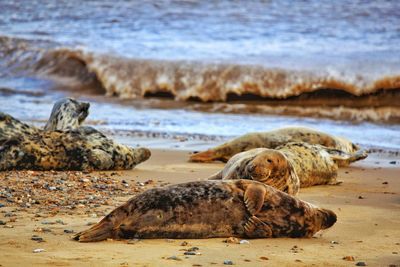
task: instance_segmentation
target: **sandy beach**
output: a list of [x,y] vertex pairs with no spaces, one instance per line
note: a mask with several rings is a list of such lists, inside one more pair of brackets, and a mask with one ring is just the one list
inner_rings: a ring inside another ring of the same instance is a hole
[[[111,240],[95,243],[81,243],[71,240],[73,233],[83,230],[135,194],[149,188],[188,181],[203,180],[224,166],[222,163],[203,164],[187,162],[190,151],[166,149],[152,149],[152,157],[146,162],[129,171],[81,173],[77,172],[64,175],[64,186],[80,186],[65,202],[60,192],[51,185],[64,173],[38,172],[4,172],[0,174],[0,190],[15,188],[14,196],[21,193],[18,189],[18,183],[42,180],[47,182],[38,196],[40,202],[26,205],[28,198],[0,198],[0,203],[4,205],[0,209],[0,243],[1,251],[0,266],[212,266],[223,266],[225,261],[229,261],[238,266],[353,266],[364,263],[368,266],[400,266],[400,179],[400,159],[398,155],[372,153],[368,158],[349,167],[340,169],[339,178],[343,183],[337,186],[318,186],[302,189],[298,197],[314,204],[334,210],[338,216],[338,221],[332,228],[309,239],[250,239],[239,244],[240,239],[230,242],[225,239],[183,240],[158,239],[154,240],[129,240],[119,241]],[[91,191],[96,181],[109,185],[102,196],[89,199],[81,194],[95,194]],[[195,255],[184,255],[191,250]],[[33,253],[37,248],[45,251]],[[106,194],[112,190],[113,194]]]

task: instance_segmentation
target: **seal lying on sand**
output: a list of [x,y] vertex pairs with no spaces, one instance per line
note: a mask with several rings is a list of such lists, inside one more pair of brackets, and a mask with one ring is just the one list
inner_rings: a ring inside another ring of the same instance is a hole
[[263,147],[272,149],[290,142],[306,142],[310,144],[319,144],[326,147],[338,149],[350,153],[357,151],[359,147],[344,138],[334,136],[312,129],[304,127],[287,127],[271,131],[251,133],[241,136],[216,147],[210,149],[206,151],[194,154],[190,157],[190,161],[197,162],[209,162],[218,160],[226,162],[235,154],[255,148]]
[[292,195],[296,195],[301,187],[308,187],[313,185],[330,184],[338,184],[337,179],[338,165],[347,165],[352,162],[366,158],[368,154],[364,151],[360,151],[353,153],[349,153],[336,149],[327,148],[320,145],[311,145],[307,143],[299,142],[292,142],[274,149],[262,148],[258,148],[239,153],[233,156],[222,170],[208,179],[221,179],[225,180],[234,179],[249,179],[261,182],[274,187],[287,193]]
[[310,237],[320,230],[330,228],[336,221],[336,214],[329,210],[316,207],[269,186],[255,181],[247,180],[230,180],[228,181],[197,181],[148,190],[132,198],[127,202],[114,210],[93,227],[76,235],[73,239],[83,242],[101,241],[110,238],[116,239],[141,238],[199,238],[228,237],[232,236],[254,238],[281,237]]
[[135,149],[122,145],[118,144],[93,128],[80,125],[88,115],[89,104],[70,99],[63,99],[56,103],[44,130],[25,124],[9,115],[0,112],[0,170],[26,169],[35,170],[97,170],[130,169],[149,158],[151,153],[148,149],[144,148]]

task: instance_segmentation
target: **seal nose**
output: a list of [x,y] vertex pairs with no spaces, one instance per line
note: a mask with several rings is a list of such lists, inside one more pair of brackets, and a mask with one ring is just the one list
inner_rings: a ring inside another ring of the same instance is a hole
[[248,164],[246,169],[248,169],[246,170],[250,173],[254,172],[255,168],[256,167],[252,164]]
[[87,102],[83,102],[82,104],[81,102],[81,106],[80,108],[82,112],[87,112],[89,109],[90,105],[91,104]]
[[333,211],[324,209],[321,211],[323,215],[323,219],[321,227],[322,229],[326,229],[332,226],[336,223],[337,219],[337,216]]

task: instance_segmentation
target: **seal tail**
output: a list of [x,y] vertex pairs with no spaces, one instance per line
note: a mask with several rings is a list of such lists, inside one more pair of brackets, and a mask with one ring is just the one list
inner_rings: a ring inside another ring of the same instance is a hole
[[194,162],[211,162],[218,159],[218,158],[215,153],[215,152],[211,150],[209,150],[201,152],[191,155],[189,161]]
[[341,150],[335,149],[326,149],[327,151],[330,155],[333,160],[341,167],[347,166],[351,163],[367,158],[368,154],[365,150],[360,150],[353,153],[348,153]]
[[105,240],[109,238],[115,238],[117,235],[117,231],[115,228],[113,223],[109,217],[110,216],[107,216],[104,218],[98,223],[89,229],[85,231],[79,233],[74,236],[73,239],[80,242],[93,242]]

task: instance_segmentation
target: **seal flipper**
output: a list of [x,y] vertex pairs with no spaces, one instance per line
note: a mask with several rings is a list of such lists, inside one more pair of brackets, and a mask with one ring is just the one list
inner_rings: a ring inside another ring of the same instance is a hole
[[102,220],[91,228],[85,231],[79,233],[74,236],[73,239],[80,242],[91,242],[100,241],[104,240],[108,238],[115,238],[116,236],[116,230],[113,223],[109,217],[109,215]]
[[222,175],[223,171],[222,170],[220,171],[219,172],[214,174],[207,179],[208,180],[222,180]]
[[191,155],[189,161],[194,162],[214,162],[212,161],[219,159],[215,156],[215,152],[211,150],[209,150],[201,152]]
[[244,193],[244,200],[246,207],[251,215],[256,215],[261,209],[264,203],[265,195],[267,192],[265,187],[261,184],[251,184],[249,185],[248,185]]
[[334,149],[326,148],[325,149],[329,154],[333,161],[334,160],[338,165],[339,166],[348,166],[350,163],[367,158],[368,154],[365,150],[360,150],[356,152],[352,153],[349,153],[338,149]]

